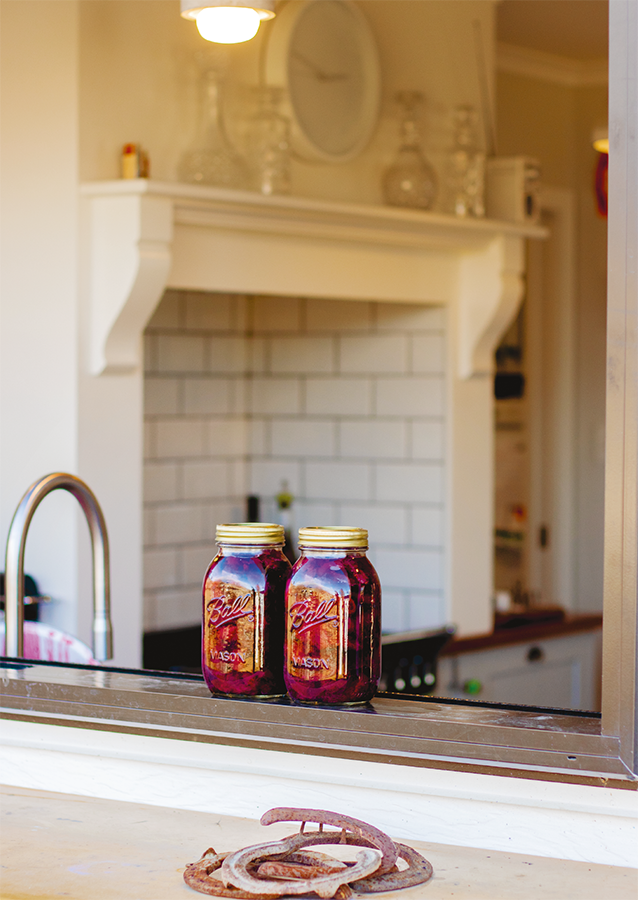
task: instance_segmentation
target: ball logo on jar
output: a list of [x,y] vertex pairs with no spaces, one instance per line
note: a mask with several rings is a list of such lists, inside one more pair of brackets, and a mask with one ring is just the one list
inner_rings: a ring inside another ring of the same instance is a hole
[[205,586],[205,606],[204,639],[205,656],[208,666],[219,671],[253,672],[263,668],[264,647],[261,623],[263,619],[263,592],[255,589],[247,591],[239,585],[228,582],[213,582],[209,580]]
[[294,587],[289,591],[288,620],[288,671],[306,680],[327,680],[344,678],[347,665],[347,634],[348,598],[343,591],[329,593],[320,588]]
[[331,599],[318,602],[314,607],[311,599],[302,600],[292,605],[289,612],[291,619],[291,629],[300,634],[315,626],[330,622],[334,622],[336,627],[338,620],[338,615],[330,615],[331,612],[336,610],[337,602],[337,597],[329,598]]
[[230,599],[224,596],[214,597],[207,605],[209,621],[210,626],[219,628],[229,623],[245,616],[252,616],[253,612],[254,599],[255,591],[253,590],[243,596]]

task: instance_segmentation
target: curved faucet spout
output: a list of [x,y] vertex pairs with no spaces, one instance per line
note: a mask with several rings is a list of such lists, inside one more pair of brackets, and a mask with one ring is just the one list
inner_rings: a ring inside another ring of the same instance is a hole
[[6,656],[22,658],[24,650],[23,636],[24,618],[24,558],[27,533],[35,511],[45,496],[57,489],[66,490],[78,500],[87,520],[91,536],[93,567],[93,598],[94,606],[93,629],[93,656],[101,661],[112,659],[112,628],[110,617],[109,545],[105,519],[96,497],[87,485],[77,477],[66,473],[53,473],[36,481],[25,493],[16,510],[10,528],[7,542],[5,566]]

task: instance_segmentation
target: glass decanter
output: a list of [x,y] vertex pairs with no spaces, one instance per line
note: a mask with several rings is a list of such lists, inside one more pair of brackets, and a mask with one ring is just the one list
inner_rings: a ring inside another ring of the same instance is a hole
[[485,213],[485,153],[479,149],[476,132],[477,112],[471,105],[458,105],[454,112],[454,143],[450,158],[450,184],[453,212],[460,217],[483,217]]
[[383,193],[385,202],[389,205],[430,210],[437,193],[437,180],[434,170],[423,154],[420,136],[416,120],[419,107],[423,101],[423,95],[416,91],[403,91],[396,94],[396,100],[401,110],[402,119],[400,128],[401,144],[395,161],[385,172],[383,178]]
[[213,69],[208,69],[203,73],[201,105],[197,140],[193,147],[184,153],[180,162],[178,175],[181,181],[192,183],[239,189],[248,187],[250,178],[246,164],[231,144],[224,127],[221,81],[218,72]]
[[258,110],[249,123],[249,136],[250,160],[256,189],[264,195],[290,194],[291,183],[290,121],[279,111],[283,96],[283,88],[264,86],[258,89]]

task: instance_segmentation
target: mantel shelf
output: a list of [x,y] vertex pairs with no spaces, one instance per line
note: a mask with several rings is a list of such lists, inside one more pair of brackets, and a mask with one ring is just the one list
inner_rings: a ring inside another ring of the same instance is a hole
[[194,290],[447,305],[457,307],[457,371],[461,378],[491,373],[494,345],[517,310],[522,294],[525,238],[545,238],[545,229],[485,219],[462,219],[438,213],[289,197],[267,197],[249,192],[141,179],[87,183],[80,187],[90,222],[90,274],[91,370],[96,374],[133,371],[141,365],[140,337],[166,287]]
[[213,187],[138,179],[85,183],[80,189],[86,197],[150,197],[168,199],[174,207],[174,223],[274,233],[322,237],[334,240],[379,243],[415,248],[461,251],[483,245],[498,235],[522,238],[543,238],[548,234],[545,228],[533,225],[521,225],[490,219],[459,218],[451,215],[393,207],[347,203],[288,196],[264,196],[258,193]]

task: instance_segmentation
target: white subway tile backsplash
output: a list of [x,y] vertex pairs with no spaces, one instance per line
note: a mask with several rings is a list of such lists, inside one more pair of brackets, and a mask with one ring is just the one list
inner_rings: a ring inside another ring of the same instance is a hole
[[344,457],[357,457],[373,459],[395,458],[399,459],[407,456],[407,443],[408,426],[406,422],[393,420],[383,421],[377,419],[365,421],[343,421],[340,426],[340,438],[339,443],[340,455]]
[[143,556],[143,572],[144,584],[147,589],[174,587],[177,582],[177,551],[171,548],[164,548],[160,549],[145,549]]
[[143,594],[143,629],[145,633],[157,630],[156,619],[156,592],[152,590],[145,590]]
[[206,342],[206,371],[219,374],[244,373],[247,367],[248,356],[245,336],[225,335],[217,335],[208,338]]
[[372,304],[366,302],[313,299],[306,301],[306,328],[308,332],[367,331],[371,328],[372,317],[371,312]]
[[253,320],[253,330],[257,333],[288,332],[295,333],[300,330],[302,301],[295,298],[255,296],[253,300],[252,310]]
[[207,421],[206,429],[206,441],[207,455],[228,457],[245,456],[248,443],[247,437],[248,431],[248,423],[244,417],[237,416],[235,417],[221,417]]
[[235,492],[232,478],[231,463],[215,461],[186,462],[183,467],[183,499],[187,500],[191,499],[200,500],[233,496]]
[[205,574],[218,549],[216,544],[210,542],[206,542],[201,544],[193,545],[184,548],[179,551],[181,555],[181,581],[182,585],[193,585],[201,590]]
[[390,549],[377,549],[374,555],[374,563],[382,584],[394,589],[399,588],[409,589],[419,586],[423,589],[430,590],[440,590],[442,586],[442,555],[440,551],[429,550]]
[[389,415],[411,417],[442,416],[444,408],[444,384],[441,376],[415,376],[400,378],[378,378],[376,384],[376,414],[382,416]]
[[154,619],[154,630],[167,630],[173,628],[181,628],[199,624],[201,620],[201,591],[194,586],[190,588],[168,591],[156,591],[154,597],[155,614]]
[[155,454],[157,458],[176,458],[202,456],[204,451],[205,423],[200,419],[188,419],[179,418],[175,419],[158,420],[154,423],[155,431]]
[[173,501],[179,499],[178,464],[152,463],[148,462],[144,467],[144,484],[143,489],[144,499],[146,503]]
[[270,418],[261,418],[253,417],[250,422],[247,439],[248,440],[247,451],[247,455],[252,456],[261,457],[270,455],[270,436],[271,422]]
[[144,408],[146,416],[159,415],[173,415],[179,413],[179,397],[181,384],[179,380],[172,378],[163,378],[147,377],[144,382]]
[[412,449],[411,456],[415,459],[443,460],[444,456],[444,425],[442,421],[425,421],[423,422],[415,421],[411,423],[412,435]]
[[393,335],[342,336],[340,340],[340,371],[345,374],[366,373],[372,375],[380,373],[404,373],[408,371],[408,335]]
[[371,466],[365,463],[336,462],[306,462],[305,467],[305,479],[306,497],[315,499],[330,498],[337,501],[344,500],[371,500]]
[[250,398],[250,412],[257,415],[280,414],[290,414],[299,413],[301,406],[301,388],[300,379],[293,377],[284,378],[267,376],[262,378],[252,378],[249,386]]
[[188,292],[185,296],[185,326],[186,330],[207,331],[229,331],[232,327],[232,317],[231,308],[233,301],[231,296],[222,294],[213,294],[202,292]]
[[143,542],[145,546],[156,544],[156,508],[153,506],[145,506],[143,514]]
[[305,388],[305,411],[307,415],[358,416],[366,416],[370,414],[372,406],[372,383],[369,378],[343,377],[327,377],[323,378],[307,378]]
[[249,479],[250,493],[262,496],[274,496],[281,491],[283,481],[287,481],[289,491],[295,496],[299,497],[301,493],[301,479],[300,475],[301,463],[295,460],[284,461],[280,460],[253,460],[250,469]]
[[382,586],[382,633],[395,633],[407,630],[408,614],[406,592],[387,590]]
[[298,457],[333,457],[335,453],[336,437],[336,426],[332,421],[320,420],[273,418],[271,422],[271,447],[273,456]]
[[163,334],[156,335],[157,371],[168,373],[177,372],[200,372],[204,370],[204,360],[205,340],[202,336],[175,334]]
[[143,435],[143,454],[146,461],[154,458],[156,454],[156,423],[152,420],[148,420],[144,422]]
[[244,521],[246,517],[246,497],[242,496],[224,500],[211,501],[203,504],[203,524],[204,540],[211,548],[215,549],[216,528],[218,524]]
[[392,463],[379,463],[376,467],[376,500],[384,502],[439,503],[443,501],[443,475],[442,466],[437,463],[404,463],[400,464]]
[[200,582],[215,551],[215,526],[222,522],[245,520],[247,493],[260,495],[262,518],[278,517],[274,498],[285,480],[294,497],[293,526],[351,524],[369,528],[372,557],[383,582],[383,628],[393,631],[441,625],[444,606],[442,563],[445,541],[443,525],[445,312],[437,307],[289,298],[249,297],[176,291],[167,293],[146,335],[145,440],[145,627],[154,629],[192,625],[200,620]]
[[303,527],[314,526],[327,526],[339,524],[338,504],[334,503],[329,503],[323,500],[314,501],[306,499],[295,500],[293,507],[293,523],[296,530]]
[[230,461],[230,483],[233,489],[232,493],[235,497],[240,496],[243,503],[248,492],[248,466],[246,458],[238,458]]
[[444,371],[445,361],[445,339],[443,334],[414,334],[411,338],[412,362],[412,372],[416,374],[438,374]]
[[246,352],[247,358],[247,372],[256,375],[262,375],[269,371],[270,339],[257,336],[252,336],[247,343],[247,348]]
[[270,345],[270,370],[274,373],[287,373],[306,374],[333,373],[335,369],[335,339],[324,337],[299,336],[295,337],[280,337],[272,338]]
[[339,524],[366,528],[369,532],[370,543],[376,545],[380,544],[401,545],[408,543],[408,510],[406,506],[402,506],[386,504],[362,504],[342,503],[340,509]]
[[443,547],[444,543],[443,520],[443,510],[439,507],[421,507],[415,506],[412,510],[411,543],[431,547]]
[[184,405],[183,412],[187,415],[201,415],[229,413],[233,411],[234,384],[231,379],[215,376],[206,378],[189,378],[183,380],[184,398]]
[[144,365],[144,370],[145,374],[155,372],[157,368],[157,351],[156,353],[157,336],[153,333],[147,333],[144,334],[143,341]]
[[176,329],[180,327],[181,323],[181,318],[182,300],[180,292],[170,290],[165,293],[146,326],[148,331],[160,329]]
[[203,507],[198,505],[182,503],[164,506],[158,506],[155,510],[156,517],[154,542],[157,546],[184,544],[201,541],[208,538],[208,529],[205,522]]
[[445,329],[445,308],[441,306],[426,306],[418,304],[386,303],[377,304],[376,318],[378,331],[401,331],[409,333],[419,330],[424,331]]

